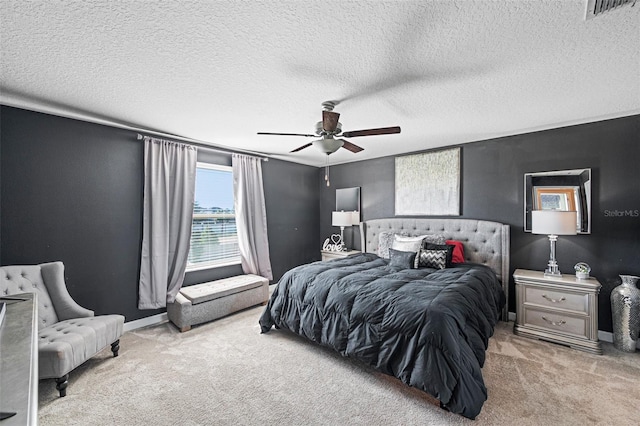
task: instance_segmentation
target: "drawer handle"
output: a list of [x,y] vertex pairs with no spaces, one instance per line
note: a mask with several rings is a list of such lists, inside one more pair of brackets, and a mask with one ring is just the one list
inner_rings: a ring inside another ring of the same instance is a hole
[[548,323],[554,326],[561,326],[567,323],[565,322],[567,321],[561,320],[556,322],[551,320],[550,320],[544,316],[542,316],[542,319]]
[[558,303],[562,302],[566,300],[564,296],[559,299],[555,299],[550,297],[545,294],[542,294],[542,297],[549,301],[553,303]]

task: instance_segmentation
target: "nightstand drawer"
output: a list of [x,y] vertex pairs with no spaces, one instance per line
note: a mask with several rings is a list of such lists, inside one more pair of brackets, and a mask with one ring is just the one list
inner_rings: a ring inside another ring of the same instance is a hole
[[543,328],[547,330],[554,331],[559,333],[572,335],[584,338],[588,338],[588,327],[590,319],[586,316],[583,317],[554,312],[550,312],[543,310],[539,310],[528,306],[524,308],[523,325],[527,327],[531,326]]
[[580,294],[536,287],[528,285],[525,289],[525,296],[524,303],[528,305],[533,304],[539,306],[548,307],[554,309],[570,310],[575,312],[588,314],[589,310],[589,301],[588,294],[584,293]]

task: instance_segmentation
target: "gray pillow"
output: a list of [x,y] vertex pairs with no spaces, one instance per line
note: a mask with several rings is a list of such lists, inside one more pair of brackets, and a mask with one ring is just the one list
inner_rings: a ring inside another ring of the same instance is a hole
[[389,251],[390,256],[389,261],[389,266],[398,267],[402,269],[411,269],[414,265],[416,254],[415,252],[409,252],[396,250],[391,248]]
[[385,259],[390,259],[389,250],[393,245],[395,235],[402,235],[406,236],[406,233],[402,233],[398,234],[391,232],[380,232],[378,239],[378,256]]

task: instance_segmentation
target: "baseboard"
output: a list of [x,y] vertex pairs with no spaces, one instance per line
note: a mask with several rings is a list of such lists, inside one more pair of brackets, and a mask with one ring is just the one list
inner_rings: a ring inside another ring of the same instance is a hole
[[[598,336],[599,340],[611,343],[613,342],[613,333],[600,330],[598,332]],[[638,339],[636,346],[637,349],[640,350],[640,339]]]
[[168,316],[166,312],[162,313],[132,321],[125,323],[123,327],[123,332],[126,332],[149,326],[153,325],[157,325],[168,321]]
[[[141,328],[153,325],[157,325],[168,321],[167,312],[124,323],[123,332],[132,331]],[[613,343],[613,333],[599,330],[598,335],[599,340],[610,343]],[[515,312],[509,312],[508,315],[509,321],[515,322],[516,318]],[[637,348],[640,349],[640,339],[637,344]]]
[[[611,332],[601,331],[603,330],[598,330],[598,339],[605,342],[612,343],[613,343],[613,335]],[[509,312],[508,316],[509,320],[515,322],[516,318],[516,316],[515,312]],[[640,338],[637,343],[637,348],[640,349]]]
[[613,335],[611,332],[601,331],[603,330],[598,330],[598,338],[599,340],[611,343],[613,342]]

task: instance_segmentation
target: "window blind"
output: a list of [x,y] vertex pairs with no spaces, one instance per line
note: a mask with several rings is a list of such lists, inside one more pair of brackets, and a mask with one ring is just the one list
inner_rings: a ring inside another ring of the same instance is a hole
[[240,263],[240,256],[233,198],[233,186],[232,171],[230,167],[203,163],[198,163],[196,174],[196,185],[192,227],[187,269],[196,269],[223,264]]

